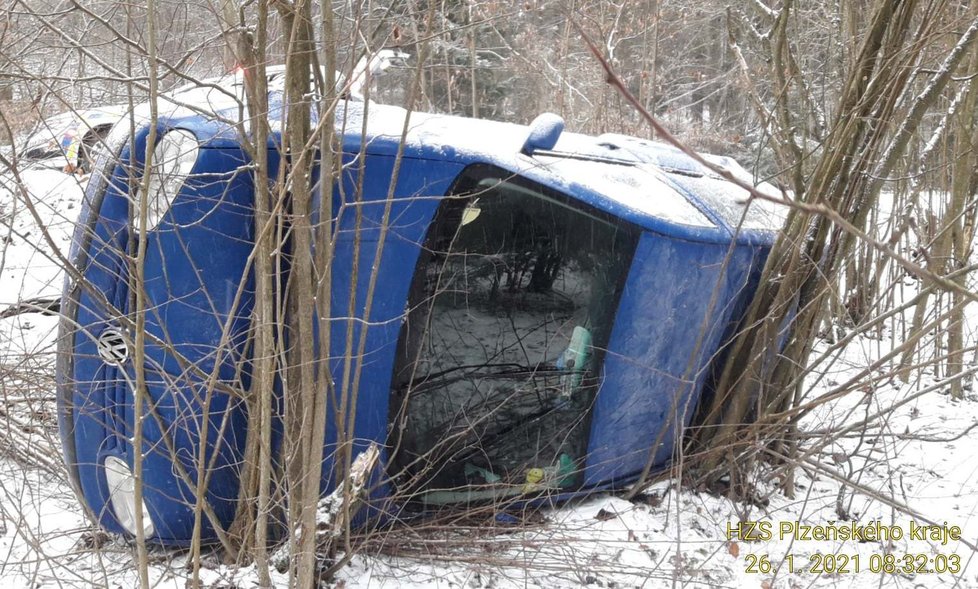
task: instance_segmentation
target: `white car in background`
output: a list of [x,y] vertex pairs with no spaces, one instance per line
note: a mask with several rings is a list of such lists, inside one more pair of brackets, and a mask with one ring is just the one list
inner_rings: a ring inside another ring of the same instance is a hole
[[23,162],[45,162],[46,167],[58,167],[69,173],[86,173],[90,171],[94,162],[96,149],[100,145],[114,125],[130,111],[129,105],[123,104],[66,112],[40,121],[28,135],[19,141],[15,152],[17,158]]

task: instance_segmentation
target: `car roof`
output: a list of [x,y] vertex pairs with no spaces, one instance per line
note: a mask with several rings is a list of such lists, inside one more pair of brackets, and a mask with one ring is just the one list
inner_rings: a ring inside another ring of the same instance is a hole
[[[732,184],[672,146],[642,138],[613,134],[594,136],[556,130],[559,135],[552,148],[525,153],[524,145],[533,128],[526,125],[415,111],[368,101],[344,100],[338,104],[335,125],[345,151],[356,152],[363,148],[368,154],[395,155],[401,148],[404,157],[448,161],[463,164],[489,164],[560,190],[646,228],[698,241],[770,244],[784,223],[788,207],[771,202],[782,197],[772,185],[760,183],[758,189],[771,200],[752,199],[750,193]],[[203,86],[185,87],[160,97],[159,116],[164,125],[192,131],[206,148],[240,147],[239,123],[243,93],[240,73]],[[279,132],[284,114],[281,91],[272,89],[269,95],[269,121],[273,134]],[[754,177],[730,157],[704,155],[710,161],[752,185]]]

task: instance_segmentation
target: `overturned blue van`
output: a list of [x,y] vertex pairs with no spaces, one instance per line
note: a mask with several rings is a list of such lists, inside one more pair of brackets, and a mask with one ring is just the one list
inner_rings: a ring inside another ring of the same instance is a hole
[[[332,211],[318,210],[318,222],[331,223],[337,239],[331,264],[333,320],[345,322],[352,292],[360,323],[370,325],[356,399],[355,437],[360,445],[380,444],[385,477],[372,490],[371,501],[404,496],[422,505],[577,494],[623,486],[636,478],[650,459],[656,468],[668,464],[701,397],[709,392],[711,368],[742,318],[784,214],[776,206],[755,200],[675,149],[638,138],[614,135],[593,137],[568,133],[556,115],[544,115],[530,126],[413,112],[403,146],[404,109],[350,100],[337,117],[345,171],[332,189]],[[142,454],[144,533],[156,543],[182,545],[191,539],[197,496],[205,498],[214,518],[204,523],[204,537],[214,538],[213,520],[228,526],[235,512],[248,417],[240,398],[251,380],[249,335],[254,281],[249,262],[254,240],[254,176],[234,126],[239,104],[201,88],[174,92],[171,108],[160,108],[155,154],[165,171],[150,181],[145,270],[147,393]],[[128,260],[136,245],[133,210],[149,126],[116,126],[90,180],[71,252],[74,269],[66,281],[58,367],[59,416],[65,460],[80,498],[100,525],[113,532],[134,534],[134,367],[132,361],[134,291]],[[362,317],[371,268],[380,230],[388,231],[369,317]],[[326,422],[322,491],[332,489],[335,430]],[[328,359],[338,388],[343,386],[342,356]],[[711,157],[716,164],[748,177],[732,159]],[[334,329],[332,350],[344,350],[345,329]],[[399,147],[404,155],[392,190],[392,176]],[[208,104],[212,116],[179,105]],[[389,192],[393,196],[388,225],[382,217]],[[271,163],[280,160],[274,144],[269,145]],[[197,477],[204,456],[207,477]]]

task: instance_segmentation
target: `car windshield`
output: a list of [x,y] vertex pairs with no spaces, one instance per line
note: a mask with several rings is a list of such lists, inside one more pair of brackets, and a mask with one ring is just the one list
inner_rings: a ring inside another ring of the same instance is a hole
[[[568,487],[574,485],[586,448],[588,418],[604,348],[607,343],[620,290],[634,250],[635,232],[594,212],[571,206],[569,199],[529,183],[500,176],[466,177],[459,185],[464,198],[447,198],[432,228],[415,277],[409,318],[403,332],[392,407],[403,424],[404,437],[393,441],[400,449],[398,461],[406,476],[428,489],[426,500],[437,502],[472,496],[472,491],[454,491],[462,486],[484,485],[503,488],[503,494]],[[532,490],[526,486],[542,472],[547,475]]]

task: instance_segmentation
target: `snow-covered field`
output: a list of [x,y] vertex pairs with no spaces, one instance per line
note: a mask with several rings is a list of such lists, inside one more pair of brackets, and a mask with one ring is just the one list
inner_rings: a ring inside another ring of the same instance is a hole
[[[337,587],[688,587],[978,587],[978,489],[978,399],[951,400],[935,375],[924,373],[912,377],[909,384],[893,381],[859,389],[807,415],[802,428],[815,432],[852,425],[847,436],[820,447],[816,436],[810,436],[808,461],[797,470],[794,497],[783,496],[764,472],[755,473],[759,502],[751,506],[706,493],[680,489],[666,480],[632,502],[606,494],[521,518],[488,518],[426,531],[373,531],[360,554],[341,572]],[[53,365],[57,318],[29,312],[0,320],[0,419],[17,437],[0,440],[0,587],[136,587],[133,549],[122,541],[99,533],[86,519],[61,471],[54,410]],[[0,311],[22,300],[60,292],[61,276],[49,244],[10,175],[2,175],[5,188],[0,193]],[[53,243],[64,255],[82,194],[78,179],[54,170],[26,170],[22,176],[31,201]],[[822,373],[812,394],[834,390],[892,347],[885,330],[879,339],[855,338]],[[189,573],[185,554],[157,549],[150,554],[152,584],[159,587],[185,588]],[[224,567],[214,562],[203,563],[205,587],[257,587],[253,570]],[[853,524],[890,532],[888,539],[846,540],[803,538],[801,526],[813,526],[812,533],[850,531]],[[727,536],[741,522],[761,522],[754,534],[770,531],[771,539],[752,542]],[[961,539],[929,537],[956,527]],[[809,572],[812,563],[822,563],[824,573]],[[921,540],[919,526],[933,526],[927,530]]]

